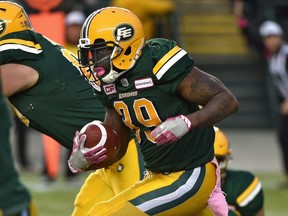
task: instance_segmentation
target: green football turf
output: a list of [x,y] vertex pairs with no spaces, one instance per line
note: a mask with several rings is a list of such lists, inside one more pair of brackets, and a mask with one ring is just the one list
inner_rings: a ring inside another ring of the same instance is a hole
[[40,177],[32,173],[21,173],[21,179],[24,184],[30,189],[30,191],[38,209],[40,216],[68,216],[72,214],[73,208],[74,200],[80,188],[83,184],[86,178],[89,173],[81,174],[76,182],[67,182],[60,176],[55,183],[47,185],[42,182]]
[[264,190],[264,194],[265,204],[264,202],[265,214],[267,216],[281,216],[288,215],[288,201],[287,203],[288,195],[288,188],[280,188],[279,185],[283,178],[280,174],[257,174],[257,175],[262,183],[262,185]]
[[[72,211],[74,199],[86,177],[86,174],[82,175],[77,182],[69,183],[66,182],[60,177],[55,184],[49,187],[45,187],[41,184],[40,177],[30,173],[22,173],[21,178],[31,191],[41,216],[70,216]],[[281,216],[288,215],[288,188],[284,189],[280,189],[278,186],[281,180],[282,176],[279,174],[260,174],[256,173],[262,183],[264,191],[265,199],[265,216]]]

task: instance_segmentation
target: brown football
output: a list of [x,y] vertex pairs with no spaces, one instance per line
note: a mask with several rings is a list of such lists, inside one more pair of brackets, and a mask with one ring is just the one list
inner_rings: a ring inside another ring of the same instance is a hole
[[86,125],[80,130],[80,134],[85,134],[86,138],[84,146],[86,148],[91,148],[99,144],[104,146],[107,150],[107,159],[103,161],[96,164],[91,165],[86,169],[89,170],[95,170],[100,168],[107,167],[113,164],[113,160],[118,153],[120,148],[120,141],[116,132],[113,128],[99,121],[94,121]]

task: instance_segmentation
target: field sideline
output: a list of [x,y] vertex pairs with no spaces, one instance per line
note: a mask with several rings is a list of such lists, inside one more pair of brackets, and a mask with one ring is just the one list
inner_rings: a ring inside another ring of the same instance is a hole
[[[34,174],[30,173],[22,173],[21,178],[30,190],[38,208],[41,216],[70,216],[72,211],[74,199],[80,187],[86,176],[84,174],[79,180],[79,182],[70,183],[66,184],[60,176],[59,181],[49,188],[41,187],[40,182],[40,178]],[[265,197],[265,216],[280,216],[287,215],[288,211],[287,199],[288,197],[288,188],[284,190],[278,188],[278,184],[281,179],[281,174],[257,174],[262,183],[264,189]]]

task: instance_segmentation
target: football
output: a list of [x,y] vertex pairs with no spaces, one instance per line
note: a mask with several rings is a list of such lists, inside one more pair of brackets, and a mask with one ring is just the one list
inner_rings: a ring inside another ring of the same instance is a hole
[[89,170],[94,170],[112,165],[114,157],[118,154],[120,147],[120,141],[116,132],[113,128],[99,121],[94,121],[92,122],[87,124],[80,130],[80,134],[84,134],[86,135],[86,139],[84,145],[84,150],[87,149],[91,148],[97,145],[103,145],[107,150],[107,159],[103,161],[93,165],[91,165],[86,169]]

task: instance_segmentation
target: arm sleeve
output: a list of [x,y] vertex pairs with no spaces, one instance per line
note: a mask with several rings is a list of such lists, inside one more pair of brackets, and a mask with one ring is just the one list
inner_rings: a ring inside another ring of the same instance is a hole
[[264,198],[262,186],[260,180],[255,176],[248,172],[243,176],[247,181],[247,179],[251,179],[245,183],[242,188],[242,192],[237,198],[237,204],[238,206],[237,211],[238,211],[242,214],[240,215],[250,216],[254,216],[262,207],[263,209]]
[[169,91],[175,92],[176,88],[183,79],[189,72],[194,65],[194,61],[185,50],[178,46],[176,42],[172,40],[166,40],[162,39],[151,44],[153,47],[153,61],[155,62],[153,70],[153,74],[155,75],[155,80],[157,80],[157,83],[162,84],[169,86]]

